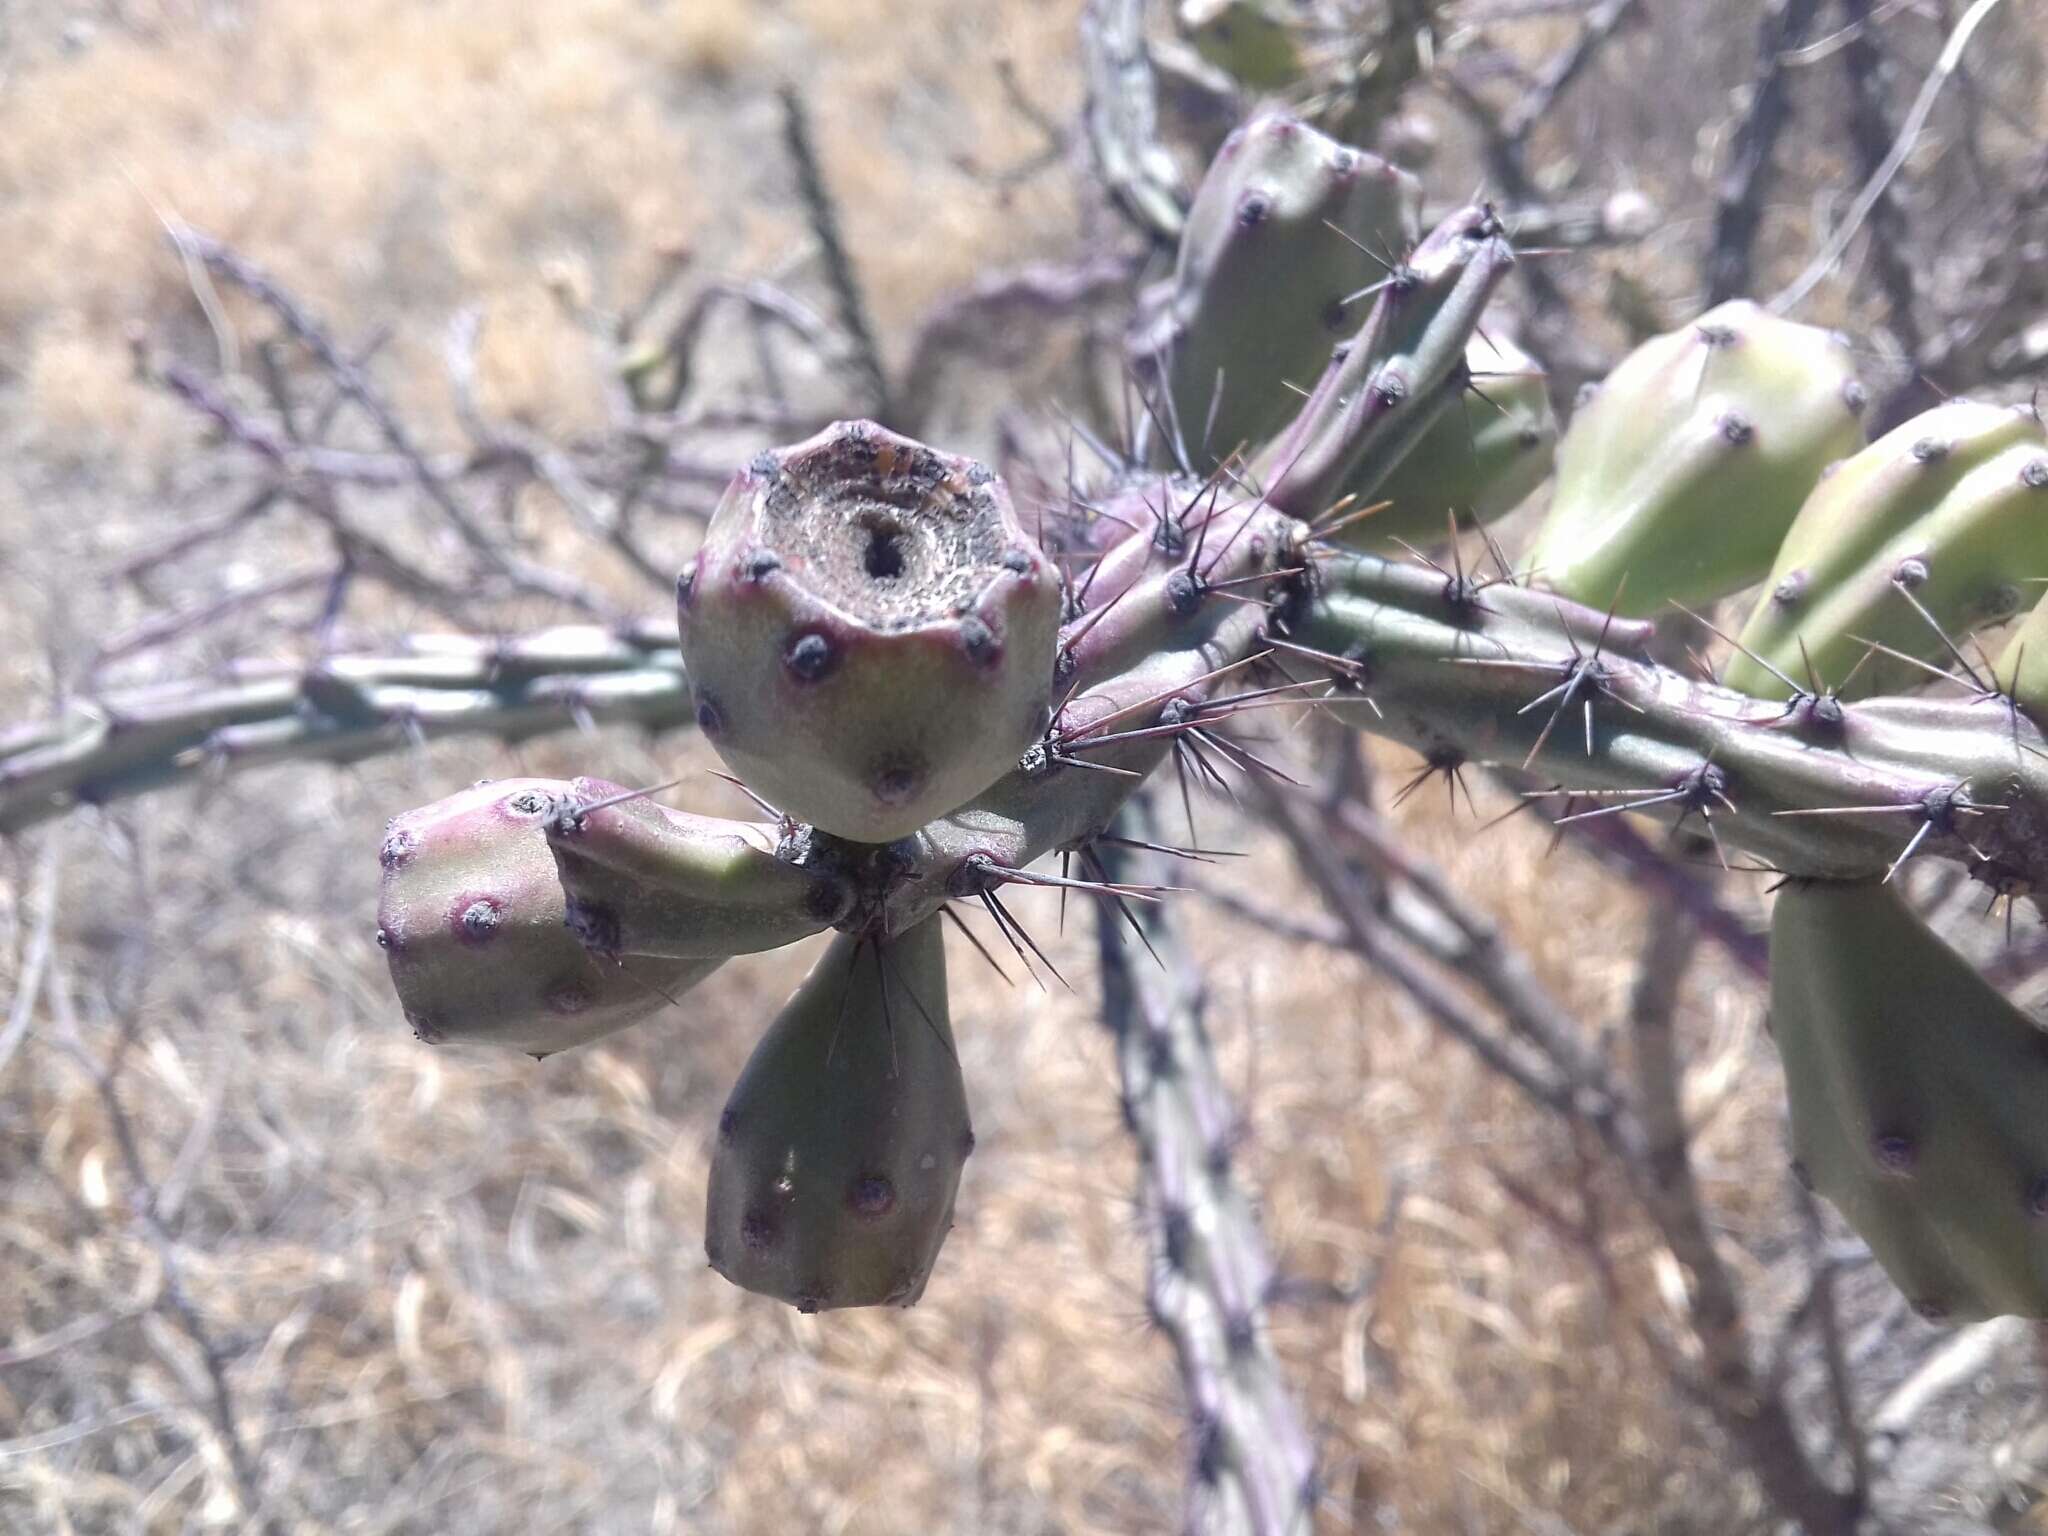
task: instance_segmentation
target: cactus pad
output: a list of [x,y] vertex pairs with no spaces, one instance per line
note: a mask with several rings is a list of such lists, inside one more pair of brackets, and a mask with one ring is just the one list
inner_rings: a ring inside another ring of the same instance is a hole
[[1420,184],[1378,157],[1342,144],[1289,116],[1267,115],[1238,128],[1226,141],[1197,193],[1180,246],[1174,278],[1141,328],[1133,349],[1163,369],[1175,422],[1193,458],[1214,461],[1244,443],[1257,448],[1282,428],[1300,403],[1292,388],[1309,389],[1323,372],[1336,342],[1355,329],[1368,307],[1360,298],[1413,243],[1420,211]]
[[728,765],[783,813],[855,842],[886,843],[963,804],[1009,770],[1045,724],[1061,601],[1057,573],[1019,523],[1005,487],[989,470],[864,423],[839,424],[793,448],[761,455],[736,477],[716,511],[697,559],[679,583],[680,634],[701,728]]
[[2005,1314],[2048,1317],[2048,1038],[1907,908],[1891,884],[1793,881],[1776,898],[1772,931],[1772,1023],[1790,1091],[1796,1170],[1841,1211],[1924,1318],[1945,1322]]
[[838,935],[779,1014],[747,1063],[720,1118],[709,1181],[705,1248],[712,1266],[733,1283],[809,1311],[872,1305],[911,1305],[921,1296],[950,1226],[959,1178],[972,1143],[963,1079],[949,1024],[941,920],[935,914],[895,940]]
[[1702,606],[1762,579],[1804,499],[1830,463],[1862,447],[1859,416],[1866,397],[1845,346],[1828,332],[1776,318],[1748,301],[1731,301],[1633,351],[1578,409],[1559,444],[1555,498],[1531,557],[1544,582],[1572,600],[1641,618],[1672,602]]
[[1725,681],[1756,697],[1783,698],[1792,692],[1771,667],[1806,688],[1808,657],[1819,682],[1854,697],[1903,691],[1930,680],[1927,671],[1898,656],[1870,652],[1870,641],[1933,664],[1949,660],[1942,633],[1954,639],[2015,614],[2036,591],[2024,578],[2048,577],[2048,433],[2028,410],[1955,401],[1913,418],[1839,466],[1818,484],[1798,514],[1740,639],[1749,653],[1732,658]]

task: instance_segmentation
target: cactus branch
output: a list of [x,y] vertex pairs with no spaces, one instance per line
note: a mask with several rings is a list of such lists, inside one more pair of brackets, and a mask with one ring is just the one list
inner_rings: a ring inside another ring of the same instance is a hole
[[693,707],[672,632],[652,624],[621,633],[585,626],[560,627],[504,642],[453,635],[416,636],[394,655],[334,655],[305,667],[244,663],[223,676],[75,700],[54,717],[0,735],[0,834],[11,834],[81,804],[100,804],[206,776],[281,762],[353,762],[449,736],[482,736],[512,742],[569,728],[589,729],[600,723],[635,723],[654,730],[686,723]]
[[1175,162],[1159,138],[1157,83],[1144,36],[1144,0],[1090,0],[1080,22],[1081,49],[1087,87],[1085,125],[1098,176],[1120,210],[1155,242],[1168,247],[1178,240],[1185,218],[1184,194]]
[[[1138,1144],[1144,1225],[1151,1242],[1147,1288],[1148,1313],[1174,1343],[1195,1432],[1195,1468],[1187,1530],[1204,1535],[1286,1536],[1310,1528],[1318,1495],[1314,1448],[1266,1337],[1265,1302],[1278,1273],[1231,1155],[1240,1132],[1239,1113],[1223,1083],[1203,1021],[1203,991],[1164,909],[1153,903],[1135,923],[1160,964],[1133,957],[1119,915],[1104,903],[1097,924],[1105,1022],[1115,1037],[1125,1123]],[[1112,874],[1138,861],[1111,845],[1098,852]]]

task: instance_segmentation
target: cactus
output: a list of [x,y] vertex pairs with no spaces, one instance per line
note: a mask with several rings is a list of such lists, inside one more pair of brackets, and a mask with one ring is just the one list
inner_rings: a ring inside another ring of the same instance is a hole
[[1178,28],[1204,60],[1254,90],[1280,90],[1299,81],[1304,73],[1297,7],[1286,0],[1182,0],[1177,10]]
[[1732,301],[1637,349],[1579,406],[1559,445],[1554,501],[1530,559],[1547,586],[1577,601],[1640,618],[1673,602],[1702,606],[1760,580],[1803,501],[1828,465],[1863,446],[1859,418],[1866,398],[1845,346],[1825,332],[1773,317],[1747,301]]
[[1786,697],[1817,677],[1848,698],[1903,691],[1926,681],[1926,663],[1949,661],[1945,641],[2015,614],[2022,604],[2021,578],[2048,576],[2048,434],[2030,410],[1954,401],[1911,419],[1833,470],[1813,491],[1787,534],[1724,678],[1730,685],[1760,697]]
[[557,780],[522,779],[483,783],[391,821],[379,854],[384,878],[377,933],[406,1017],[421,1041],[503,1045],[540,1057],[593,1040],[656,1015],[724,962],[722,953],[666,960],[593,954],[570,930],[567,905],[543,829],[571,787]]
[[680,636],[700,727],[731,768],[787,814],[854,841],[888,842],[965,803],[1009,769],[1045,723],[1060,596],[1053,569],[1019,524],[1004,486],[982,465],[942,454],[868,423],[838,424],[790,450],[760,455],[736,476],[714,515],[698,556],[679,584]]
[[747,1062],[720,1117],[710,1172],[705,1247],[712,1266],[736,1285],[790,1302],[803,1312],[881,1304],[908,1306],[920,1299],[949,1229],[962,1168],[973,1147],[964,1083],[949,1020],[943,940],[936,916],[897,936],[838,934],[770,1027]]
[[[1044,960],[1001,903],[1010,885],[1081,885],[1109,902],[1159,891],[1035,872],[1052,853],[1101,869],[1124,802],[1166,763],[1188,784],[1279,770],[1233,731],[1238,715],[1296,701],[1420,751],[1428,774],[1506,762],[1551,785],[1563,819],[1631,811],[1701,828],[1719,849],[1795,877],[1779,908],[1781,1037],[1815,1171],[1919,1299],[1957,1313],[2036,1305],[2029,1202],[1965,1197],[1961,1180],[2024,1175],[2024,1124],[2008,1102],[1927,1167],[1941,1200],[1917,1204],[1849,1169],[1863,1117],[1912,1111],[1920,1137],[1990,1090],[1991,1071],[1943,1062],[1934,1035],[1889,1029],[1878,1001],[1936,1016],[1953,1001],[2011,1082],[2033,1081],[2015,1015],[1898,911],[1886,884],[1908,858],[1954,859],[1997,897],[2048,891],[2048,747],[2032,716],[2039,688],[2023,628],[1990,684],[1959,696],[1861,697],[1794,685],[1766,698],[1671,669],[1647,611],[1725,596],[1780,566],[1852,595],[1911,538],[1928,537],[1931,616],[1967,629],[1984,582],[2025,580],[2032,534],[2005,521],[2033,492],[2038,425],[1964,406],[1936,414],[1966,445],[1927,475],[1902,466],[1892,437],[1808,496],[1830,461],[1859,447],[1861,392],[1834,337],[1734,303],[1638,350],[1602,384],[1559,445],[1556,499],[1533,556],[1541,580],[1386,554],[1393,530],[1431,539],[1445,506],[1485,519],[1522,498],[1546,442],[1540,379],[1476,331],[1515,255],[1495,214],[1481,205],[1446,218],[1389,273],[1303,403],[1261,415],[1248,455],[1205,476],[1125,462],[1106,486],[1079,486],[1052,528],[1075,568],[1063,584],[988,470],[859,421],[757,459],[733,481],[679,590],[680,646],[700,727],[776,820],[752,825],[687,816],[592,779],[460,796],[400,821],[384,909],[401,1001],[428,1029],[546,1051],[643,1017],[722,958],[834,929],[827,953],[758,1046],[720,1126],[707,1209],[707,1252],[737,1283],[808,1308],[906,1302],[920,1295],[946,1230],[968,1134],[936,923],[952,903],[983,904],[1027,965]],[[1163,390],[1154,440],[1184,437],[1199,348],[1275,385],[1287,369],[1261,326],[1301,354],[1321,349],[1323,254],[1305,235],[1335,148],[1302,127],[1268,120],[1250,129],[1204,190],[1234,205],[1260,155],[1298,172],[1256,303],[1230,310],[1259,249],[1197,209],[1182,260],[1192,306],[1136,340]],[[35,802],[166,770],[163,754],[86,739],[69,723],[0,759]],[[261,724],[312,696],[338,722],[389,735],[389,702],[362,713],[292,679],[275,699],[234,697],[154,717],[164,743]],[[475,725],[546,721],[559,700],[513,690]],[[1784,657],[1797,627],[1752,636],[1758,657]],[[1864,996],[1850,930],[1876,936]],[[1832,624],[1833,635],[1893,622],[1862,608]],[[548,1011],[565,977],[579,1004],[572,1025]],[[674,668],[639,711],[674,709]],[[1945,1257],[1924,1242],[1937,1229],[1970,1246]]]
[[1320,381],[1291,424],[1252,458],[1249,477],[1270,504],[1298,518],[1317,517],[1345,495],[1368,502],[1449,405],[1468,389],[1467,347],[1497,287],[1512,267],[1515,255],[1493,210],[1473,205],[1451,214],[1385,279],[1363,328],[1335,352]]
[[1795,1172],[1841,1209],[1921,1315],[1935,1322],[2007,1314],[2048,1317],[2048,1132],[2039,1110],[2048,1099],[2048,1038],[1911,912],[1888,883],[1792,882],[1778,894],[1772,924],[1772,1027],[1786,1071],[1795,1146]]
[[1448,515],[1454,514],[1460,527],[1486,524],[1518,507],[1551,472],[1558,431],[1542,366],[1512,343],[1475,335],[1467,346],[1466,367],[1473,384],[1464,397],[1441,414],[1372,494],[1376,508],[1353,520],[1339,519],[1329,536],[1344,547],[1390,556],[1403,546],[1428,546],[1444,541]]
[[1156,313],[1141,324],[1133,348],[1165,377],[1164,403],[1189,453],[1214,461],[1242,444],[1260,445],[1284,424],[1293,411],[1288,384],[1306,388],[1321,375],[1337,340],[1353,327],[1352,310],[1414,239],[1422,199],[1416,180],[1369,153],[1338,143],[1294,118],[1269,114],[1236,129],[1223,144],[1191,207],[1172,281],[1151,299]]
[[796,942],[847,916],[854,894],[843,879],[802,871],[777,853],[782,828],[677,813],[599,779],[580,778],[560,792],[547,822],[547,837],[567,905],[566,921],[588,947],[603,955],[651,956],[683,960],[761,952]]

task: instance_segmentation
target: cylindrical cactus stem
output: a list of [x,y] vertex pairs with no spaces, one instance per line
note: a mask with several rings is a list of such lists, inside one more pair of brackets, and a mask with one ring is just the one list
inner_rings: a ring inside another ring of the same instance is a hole
[[1166,423],[1197,468],[1205,469],[1240,446],[1257,447],[1281,430],[1295,412],[1295,389],[1307,389],[1322,375],[1336,341],[1356,327],[1352,300],[1373,286],[1415,241],[1421,206],[1420,184],[1373,154],[1336,142],[1296,118],[1269,112],[1234,130],[1214,159],[1191,207],[1171,282],[1147,298],[1153,313],[1140,319],[1131,343],[1134,355],[1163,379]]
[[559,780],[517,779],[482,784],[392,820],[382,847],[383,885],[378,932],[406,1018],[422,1041],[503,1045],[542,1057],[653,1017],[724,962],[722,954],[673,959],[595,956],[566,926],[567,908],[543,827],[571,786]]
[[[1241,1517],[1227,1528],[1192,1521],[1191,1529],[1226,1528],[1270,1536],[1309,1529],[1318,1493],[1314,1447],[1267,1339],[1264,1307],[1277,1270],[1233,1160],[1241,1125],[1209,1044],[1200,989],[1163,909],[1146,913],[1146,943],[1160,962],[1134,955],[1118,914],[1103,910],[1098,921],[1104,1020],[1115,1034],[1124,1119],[1139,1149],[1141,1204],[1149,1240],[1147,1312],[1174,1344],[1195,1430],[1195,1499],[1221,1502]],[[1123,874],[1117,860],[1106,860],[1113,875]]]
[[1559,446],[1556,483],[1549,515],[1529,559],[1545,585],[1578,602],[1645,617],[1675,602],[1699,607],[1761,580],[1804,499],[1830,463],[1862,447],[1860,416],[1866,397],[1847,345],[1829,332],[1774,317],[1746,300],[1711,309],[1693,324],[1645,343],[1621,363],[1579,406]]
[[2025,579],[2048,576],[2048,433],[2032,410],[1958,401],[1914,417],[1835,468],[1813,489],[1788,532],[1724,676],[1728,685],[1767,699],[1831,687],[1845,698],[1908,691],[1929,681],[1931,665],[1952,666],[1952,649],[1972,631],[2013,616],[2038,592]]
[[1758,701],[1635,658],[1650,629],[1505,582],[1483,586],[1416,565],[1350,555],[1329,564],[1323,593],[1285,616],[1285,639],[1328,660],[1281,648],[1274,657],[1290,674],[1333,677],[1344,688],[1322,704],[1363,729],[1407,742],[1444,769],[1477,760],[1526,765],[1562,787],[1553,806],[1579,814],[1635,809],[1707,828],[1730,856],[1744,849],[1788,873],[1839,878],[1883,876],[1909,853],[1927,852],[1961,860],[1976,878],[2004,894],[2048,893],[2048,763],[2040,733],[1999,698]]
[[1002,482],[978,463],[940,453],[867,422],[837,424],[807,442],[758,457],[736,477],[714,515],[701,550],[679,584],[680,633],[701,729],[735,773],[784,813],[854,842],[886,843],[965,803],[1007,771],[1044,726],[1062,600],[1056,571],[1020,525]]
[[1467,387],[1466,349],[1494,293],[1514,263],[1513,250],[1492,210],[1476,206],[1458,210],[1438,225],[1396,270],[1384,278],[1370,314],[1358,334],[1337,349],[1313,393],[1290,425],[1251,460],[1250,477],[1277,509],[1302,519],[1317,517],[1346,493],[1367,502],[1448,405]]
[[2000,1314],[2048,1317],[2048,1129],[2040,1110],[2048,1098],[2048,1057],[2041,1030],[1911,912],[1895,890],[1881,883],[1792,882],[1777,895],[1772,927],[1772,1024],[1790,1094],[1796,1173],[1838,1207],[1924,1319],[1960,1321]]
[[713,1268],[742,1288],[786,1301],[804,1312],[872,1305],[911,1306],[921,1295],[949,1230],[961,1171],[973,1145],[963,1078],[950,1026],[941,921],[932,916],[899,936],[839,934],[773,1022],[747,1063],[721,1115],[709,1178],[705,1248]]
[[547,821],[547,838],[567,901],[567,924],[598,956],[645,955],[682,959],[755,953],[793,943],[843,919],[853,906],[854,894],[846,880],[827,871],[804,870],[777,855],[781,826],[737,822],[676,812],[603,780],[579,777],[560,795]]

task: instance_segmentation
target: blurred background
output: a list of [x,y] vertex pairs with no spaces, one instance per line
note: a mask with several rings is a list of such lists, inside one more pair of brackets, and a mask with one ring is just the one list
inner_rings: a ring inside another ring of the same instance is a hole
[[[1173,1352],[1146,1320],[1147,1229],[1094,979],[1094,915],[1027,891],[1015,903],[1075,989],[1004,983],[955,942],[954,1013],[978,1137],[949,1244],[918,1308],[805,1317],[732,1288],[705,1267],[701,1228],[709,1139],[733,1076],[814,949],[736,960],[655,1023],[541,1063],[414,1042],[372,942],[383,823],[481,777],[596,773],[708,813],[750,814],[701,743],[597,694],[517,746],[375,718],[326,747],[322,658],[397,655],[430,633],[501,639],[571,622],[658,636],[671,582],[733,466],[884,398],[910,431],[1002,463],[1025,496],[1059,479],[1055,404],[1110,424],[1130,294],[1162,269],[1156,233],[1106,195],[1088,125],[1086,47],[1131,7],[1064,0],[104,0],[0,0],[0,1351],[0,1532],[1127,1532],[1181,1530],[1202,1480]],[[1737,1427],[1781,1406],[1819,1477],[1864,1490],[1891,1530],[2027,1529],[2048,1452],[2048,1361],[2030,1328],[1964,1335],[1913,1319],[1853,1239],[1786,1176],[1783,1098],[1753,962],[1762,882],[1711,878],[1717,921],[1670,1000],[1698,1201],[1736,1298],[1754,1380],[1717,1398],[1712,1334],[1660,1229],[1586,1127],[1517,1095],[1341,939],[1279,841],[1226,799],[1207,801],[1202,841],[1248,857],[1195,872],[1175,916],[1208,975],[1207,1024],[1244,1121],[1236,1160],[1279,1268],[1269,1332],[1320,1454],[1320,1531],[1764,1532],[1790,1518]],[[1366,125],[1448,205],[1483,187],[1521,215],[1533,257],[1504,324],[1549,363],[1559,396],[1713,299],[1794,282],[1897,138],[1963,9],[1947,0],[1359,3],[1318,36],[1318,76],[1419,50]],[[2008,0],[1987,15],[1856,242],[1796,310],[1852,334],[1883,414],[1961,391],[2025,400],[2048,353],[2047,4]],[[1386,812],[1401,834],[1603,1052],[1640,1009],[1645,895],[1606,854],[1554,841],[1483,778],[1470,806],[1434,786]],[[1184,190],[1219,130],[1249,104],[1155,5],[1163,116]],[[23,790],[29,763],[84,753],[119,769],[80,806]],[[283,690],[260,732],[206,712],[230,685]],[[2024,940],[2004,979],[2024,989],[2039,973]],[[204,745],[159,751],[166,718]],[[1416,765],[1372,748],[1389,787]]]

